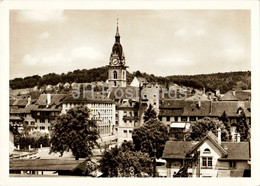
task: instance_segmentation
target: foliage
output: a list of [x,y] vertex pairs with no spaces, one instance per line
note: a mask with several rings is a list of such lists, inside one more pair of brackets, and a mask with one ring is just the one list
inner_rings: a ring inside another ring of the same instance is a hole
[[137,151],[141,151],[145,153],[148,153],[151,158],[153,158],[153,165],[154,169],[153,172],[153,176],[156,176],[156,158],[158,159],[162,157],[163,152],[166,141],[169,139],[169,134],[166,126],[157,119],[150,119],[142,126],[133,130],[132,139],[133,137],[133,143],[135,144],[135,148]]
[[229,139],[229,134],[223,122],[216,118],[212,118],[206,117],[204,118],[199,120],[191,123],[191,131],[192,132],[188,133],[187,140],[194,140],[198,141],[202,139],[206,134],[209,131],[213,132],[217,137],[218,132],[217,131],[218,128],[222,129],[221,130],[221,140],[223,141],[227,141],[225,140]]
[[231,137],[231,126],[229,118],[226,113],[225,110],[219,119],[221,121],[222,121],[227,131],[229,136],[228,138],[230,141]]
[[153,108],[151,104],[150,104],[148,108],[144,114],[144,122],[146,122],[150,119],[153,118],[157,118],[157,114]]
[[30,144],[31,146],[31,148],[39,148],[41,143],[42,145],[42,147],[49,147],[50,145],[50,141],[49,136],[45,134],[46,135],[38,137],[36,136],[27,136],[15,135],[14,140],[14,144],[15,146],[20,145],[20,149],[28,149]]
[[[151,74],[143,73],[138,71],[131,73],[127,71],[127,83],[130,84],[134,77],[138,76],[146,78],[148,82],[155,82],[166,87],[173,83],[183,86],[190,87],[198,89],[206,88],[219,89],[223,93],[232,90],[251,89],[251,71],[246,71],[219,73],[210,74],[192,75],[176,75],[164,77],[158,76]],[[43,76],[36,75],[23,78],[17,78],[10,80],[10,86],[12,89],[31,88],[35,86],[41,87],[44,85],[56,85],[59,83],[70,83],[74,82],[79,83],[88,83],[97,81],[101,81],[105,82],[107,79],[107,75],[108,69],[105,65],[104,67],[95,68],[91,69],[75,70],[72,72],[64,73],[60,74],[50,73]]]
[[238,120],[237,125],[237,132],[240,133],[241,141],[250,141],[251,134],[250,133],[250,126],[248,122],[247,124],[247,119],[245,115],[244,111],[242,111]]
[[96,142],[99,137],[97,126],[95,121],[89,118],[90,116],[90,112],[88,108],[82,106],[80,107],[76,107],[69,110],[66,114],[59,116],[52,122],[52,126],[54,129],[53,134],[51,140],[52,145],[50,153],[53,152],[59,152],[62,156],[65,151],[71,150],[76,159],[81,158],[92,157],[92,150],[98,143]]
[[104,153],[101,160],[99,161],[100,165],[100,169],[103,174],[103,176],[108,177],[141,177],[150,176],[152,173],[153,168],[152,165],[152,160],[147,153],[144,153],[140,151],[135,151],[134,146],[131,142],[124,142],[121,147],[115,146],[117,147],[112,148]]

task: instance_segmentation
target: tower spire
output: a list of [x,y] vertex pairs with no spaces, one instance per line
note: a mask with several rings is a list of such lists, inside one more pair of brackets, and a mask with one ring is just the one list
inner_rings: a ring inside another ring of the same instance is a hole
[[118,20],[119,20],[117,16],[117,24],[116,37],[120,37],[119,32],[118,24]]

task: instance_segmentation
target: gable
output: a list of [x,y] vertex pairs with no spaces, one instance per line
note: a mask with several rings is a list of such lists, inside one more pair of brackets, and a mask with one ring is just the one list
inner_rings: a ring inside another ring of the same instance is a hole
[[[212,156],[216,158],[224,157],[223,156],[223,151],[222,153],[220,149],[219,151],[219,147],[218,149],[215,144],[214,144],[208,139],[207,139],[199,146],[198,150],[200,151],[200,155],[202,156],[206,155],[204,156]],[[205,149],[209,149],[210,151],[210,153],[204,153]]]

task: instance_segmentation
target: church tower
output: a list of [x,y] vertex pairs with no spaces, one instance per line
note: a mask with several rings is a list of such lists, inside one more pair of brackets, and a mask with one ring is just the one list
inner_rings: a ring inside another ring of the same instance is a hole
[[112,48],[112,52],[111,54],[109,63],[108,68],[108,81],[111,87],[126,87],[126,68],[128,68],[125,64],[125,57],[123,52],[123,48],[121,44],[120,43],[120,38],[118,26],[118,19],[117,22],[117,26],[115,38],[115,42]]

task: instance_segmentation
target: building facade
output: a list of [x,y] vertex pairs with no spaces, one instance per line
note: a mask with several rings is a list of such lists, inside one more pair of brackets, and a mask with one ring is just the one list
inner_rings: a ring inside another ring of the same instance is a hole
[[183,173],[187,174],[188,177],[246,177],[250,176],[251,164],[250,142],[242,142],[238,139],[237,141],[233,142],[221,142],[221,131],[218,131],[218,138],[212,132],[208,132],[206,136],[200,141],[167,141],[165,147],[162,158],[167,161],[167,177],[185,177]]
[[97,122],[99,133],[102,136],[100,137],[115,136],[115,102],[108,98],[103,98],[102,95],[97,92],[95,92],[93,97],[89,94],[86,95],[85,99],[81,98],[75,99],[71,96],[67,97],[62,103],[62,109],[61,114],[66,114],[69,109],[79,106],[86,106],[90,109],[91,113],[91,118],[95,119]]

